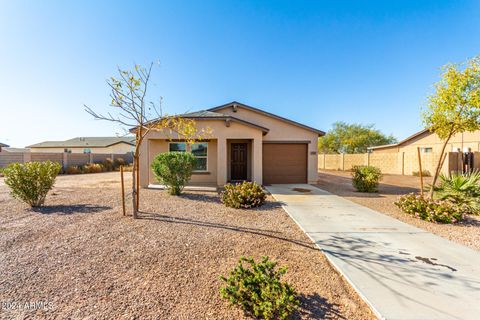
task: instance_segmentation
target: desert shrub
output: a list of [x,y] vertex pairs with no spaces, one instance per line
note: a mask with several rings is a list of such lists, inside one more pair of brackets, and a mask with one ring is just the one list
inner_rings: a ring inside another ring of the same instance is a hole
[[83,166],[83,173],[99,173],[104,171],[103,166],[104,165],[99,164],[89,163]]
[[5,168],[0,167],[0,177],[3,177],[4,176],[3,172]]
[[65,171],[66,174],[78,174],[82,173],[82,172],[78,166],[68,166]]
[[122,166],[126,166],[127,164],[127,163],[124,159],[119,157],[120,158],[115,158],[115,159],[113,163],[115,169],[119,169],[121,165]]
[[133,170],[133,164],[129,164],[125,166],[124,165],[123,170],[125,172],[132,172]]
[[48,191],[53,187],[56,177],[61,169],[61,165],[55,162],[48,161],[44,162],[28,162],[24,164],[15,163],[11,164],[4,170],[5,177],[5,184],[9,186],[11,190],[11,195],[15,198],[24,201],[32,207],[41,206],[44,202]]
[[[431,175],[430,171],[426,170],[422,170],[422,176],[425,177],[430,177]],[[412,174],[414,176],[418,176],[416,177],[420,176],[420,171],[413,171]]]
[[237,184],[229,184],[225,185],[225,190],[221,194],[221,199],[222,203],[228,207],[237,208],[251,208],[260,206],[264,204],[266,197],[266,195],[261,186],[254,182],[249,182],[245,181]]
[[261,263],[256,263],[253,258],[241,257],[235,268],[230,271],[228,277],[220,276],[226,285],[220,289],[220,293],[221,297],[228,300],[231,304],[240,306],[247,315],[262,319],[287,319],[298,308],[299,304],[294,288],[287,283],[281,281],[281,277],[288,271],[286,266],[276,269],[277,262],[270,261],[268,257],[263,257]]
[[466,210],[465,213],[472,214],[480,214],[480,171],[474,171],[470,173],[465,174],[456,172],[452,172],[450,176],[444,175],[445,174],[440,175],[440,183],[435,189],[435,197],[441,200],[448,200],[462,207]]
[[166,152],[158,155],[153,161],[151,166],[154,174],[158,181],[166,186],[172,195],[179,195],[188,181],[190,180],[195,162],[195,158],[192,153],[184,152]]
[[114,170],[114,163],[111,158],[106,158],[102,163],[103,166],[105,171],[109,172]]
[[354,166],[352,169],[352,184],[358,191],[363,192],[377,192],[378,188],[379,182],[382,176],[380,169],[376,167],[372,166]]
[[430,222],[447,223],[454,223],[463,220],[463,216],[465,209],[464,205],[459,205],[447,200],[432,200],[412,193],[399,197],[399,199],[394,203],[403,211],[419,218]]

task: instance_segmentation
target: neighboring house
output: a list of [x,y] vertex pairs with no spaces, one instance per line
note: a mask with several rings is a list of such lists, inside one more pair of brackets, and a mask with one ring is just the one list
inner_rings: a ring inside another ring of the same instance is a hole
[[0,152],[2,151],[2,147],[3,148],[9,147],[9,146],[3,143],[0,143]]
[[8,147],[4,147],[6,148],[2,148],[2,152],[17,153],[29,153],[30,151],[30,149],[28,148],[20,148]]
[[47,141],[28,146],[32,153],[85,153],[108,154],[122,154],[134,151],[135,138],[130,136],[125,137],[79,137],[63,141]]
[[140,172],[140,186],[147,186],[157,182],[151,170],[151,164],[156,155],[163,152],[174,151],[191,151],[197,158],[197,165],[191,179],[191,184],[200,184],[222,186],[229,181],[253,180],[260,184],[289,183],[317,183],[318,145],[318,137],[325,135],[322,131],[238,102],[233,102],[221,106],[202,111],[184,114],[178,116],[196,120],[197,129],[208,128],[212,129],[212,135],[205,140],[194,144],[189,148],[183,140],[173,140],[160,131],[151,131],[146,137],[141,147]]
[[[379,146],[369,148],[370,152],[381,153],[391,153],[404,152],[406,153],[417,152],[417,148],[420,147],[420,150],[425,153],[440,153],[443,146],[444,141],[439,138],[436,134],[431,132],[427,129],[425,129],[395,144]],[[447,145],[445,152],[455,152],[459,149],[463,152],[468,151],[469,147],[473,153],[480,151],[480,130],[477,131],[461,133],[457,134],[452,137]]]

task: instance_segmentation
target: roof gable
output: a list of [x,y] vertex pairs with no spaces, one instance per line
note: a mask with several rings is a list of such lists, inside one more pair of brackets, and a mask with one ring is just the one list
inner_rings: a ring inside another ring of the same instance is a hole
[[[203,110],[199,111],[181,114],[175,115],[175,117],[186,118],[200,121],[203,120],[223,120],[227,122],[232,121],[230,122],[235,122],[261,130],[265,134],[269,132],[269,129],[265,127],[256,124],[236,117],[229,115],[211,111],[209,110]],[[160,121],[162,118],[151,121],[154,123]],[[135,132],[136,128],[134,128],[129,131]]]
[[307,130],[315,132],[321,136],[325,135],[325,132],[323,131],[297,122],[280,116],[274,114],[257,108],[247,105],[235,101],[213,108],[207,109],[207,111],[216,112],[229,107],[233,108],[234,110],[237,108],[243,108],[255,112],[259,113],[263,115],[277,119],[295,126],[297,126]]
[[397,147],[401,146],[406,143],[428,132],[433,133],[427,128],[428,129],[424,129],[412,135],[397,143],[392,144],[370,147],[367,149],[380,149],[384,148]]

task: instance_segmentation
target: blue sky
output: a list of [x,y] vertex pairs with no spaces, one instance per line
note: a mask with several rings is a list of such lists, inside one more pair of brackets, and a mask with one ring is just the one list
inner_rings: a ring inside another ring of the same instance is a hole
[[87,104],[100,111],[108,110],[109,94],[105,79],[115,74],[117,65],[126,68],[159,60],[161,64],[154,69],[153,97],[164,97],[164,108],[169,114],[208,108],[236,100],[327,131],[333,122],[340,121],[375,124],[380,130],[401,139],[421,129],[420,110],[438,78],[441,66],[448,62],[461,62],[480,53],[480,1],[188,1],[0,1],[0,141],[19,147],[45,140],[61,140],[77,136],[112,135],[123,132],[118,126],[93,120],[84,110],[83,104]]

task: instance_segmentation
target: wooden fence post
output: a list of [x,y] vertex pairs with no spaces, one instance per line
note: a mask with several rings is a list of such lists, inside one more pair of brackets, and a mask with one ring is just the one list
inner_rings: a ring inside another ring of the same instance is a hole
[[123,165],[120,166],[121,181],[122,205],[123,213],[124,217],[126,214],[125,201],[125,197],[124,180],[124,174]]
[[139,206],[140,192],[140,180],[139,175],[140,171],[139,166],[139,161],[136,167],[136,203],[137,211],[139,210]]
[[420,184],[421,188],[420,192],[422,197],[423,197],[423,191],[424,187],[423,182],[423,174],[422,170],[421,155],[420,147],[417,147],[417,151],[419,164],[419,170]]

